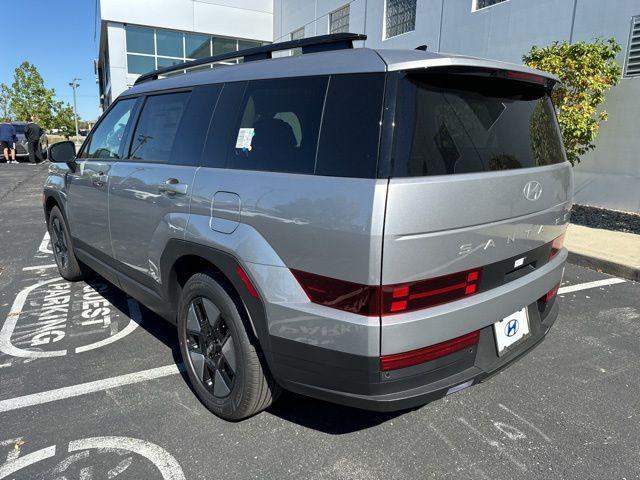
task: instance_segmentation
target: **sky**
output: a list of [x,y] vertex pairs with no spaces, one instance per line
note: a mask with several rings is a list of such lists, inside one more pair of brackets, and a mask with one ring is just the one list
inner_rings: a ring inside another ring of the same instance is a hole
[[73,78],[80,78],[77,93],[77,105],[79,117],[86,120],[95,120],[99,115],[98,87],[92,61],[97,57],[98,34],[94,34],[96,0],[40,0],[18,1],[0,0],[1,4],[11,3],[12,20],[3,22],[2,36],[0,40],[0,83],[12,84],[14,70],[25,60],[35,64],[43,78],[47,88],[54,88],[58,99],[70,104],[73,102],[72,90],[69,84]]

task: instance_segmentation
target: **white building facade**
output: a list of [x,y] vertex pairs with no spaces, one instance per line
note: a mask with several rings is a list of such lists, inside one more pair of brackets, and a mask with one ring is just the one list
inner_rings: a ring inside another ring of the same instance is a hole
[[484,57],[518,63],[533,45],[544,46],[556,41],[591,41],[595,38],[615,37],[623,48],[617,60],[623,67],[623,74],[618,85],[608,95],[604,107],[609,114],[609,121],[602,124],[596,144],[596,150],[585,155],[575,170],[575,202],[628,211],[640,212],[640,70],[640,0],[339,0],[273,0],[273,42],[345,31],[367,34],[365,46],[373,48],[415,48],[423,44],[430,50]]
[[273,0],[99,0],[97,15],[97,28],[100,34],[97,68],[101,108],[105,108],[121,93],[131,86],[140,75],[156,69],[189,60],[269,43],[273,41]]

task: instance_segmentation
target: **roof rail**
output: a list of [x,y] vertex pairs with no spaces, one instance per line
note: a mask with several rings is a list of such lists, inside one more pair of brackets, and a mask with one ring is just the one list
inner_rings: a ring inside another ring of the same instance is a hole
[[353,48],[353,41],[366,40],[367,36],[363,34],[345,33],[337,33],[275,43],[203,58],[165,67],[142,75],[135,81],[135,85],[156,79],[161,75],[221,61],[243,57],[244,63],[257,60],[272,59],[272,52],[300,48],[303,54]]

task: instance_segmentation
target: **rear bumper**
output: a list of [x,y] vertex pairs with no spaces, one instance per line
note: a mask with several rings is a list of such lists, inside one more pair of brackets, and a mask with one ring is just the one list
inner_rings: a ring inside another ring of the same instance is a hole
[[[537,302],[529,306],[530,334],[504,355],[498,358],[492,324],[481,329],[480,340],[476,346],[434,361],[396,371],[388,378],[378,370],[378,358],[338,358],[333,361],[334,365],[319,366],[314,360],[321,360],[315,347],[307,347],[309,356],[303,361],[299,361],[294,365],[288,362],[286,367],[280,362],[279,373],[284,373],[288,379],[279,378],[280,383],[287,389],[305,395],[353,407],[376,411],[394,411],[416,407],[443,397],[460,389],[479,383],[502,370],[522,357],[542,342],[558,315],[558,305],[555,299],[550,305],[544,306]],[[315,376],[313,384],[301,381],[303,369],[305,377]],[[313,363],[319,368],[314,373],[308,369]],[[317,386],[318,382],[326,386]]]

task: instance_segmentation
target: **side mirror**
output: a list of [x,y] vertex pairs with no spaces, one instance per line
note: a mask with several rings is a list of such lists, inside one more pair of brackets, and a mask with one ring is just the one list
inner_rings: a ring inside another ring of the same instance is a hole
[[49,146],[48,150],[47,157],[51,162],[60,163],[70,163],[75,161],[76,155],[76,148],[74,142],[70,141],[63,141]]

